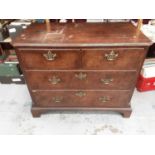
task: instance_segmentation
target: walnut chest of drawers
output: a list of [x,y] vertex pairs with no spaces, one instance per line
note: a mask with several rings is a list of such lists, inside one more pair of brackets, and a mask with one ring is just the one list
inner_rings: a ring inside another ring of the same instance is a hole
[[44,113],[53,110],[97,110],[116,111],[121,113],[125,117],[129,117],[131,113],[130,101],[134,90],[137,78],[146,54],[147,49],[150,44],[150,41],[130,23],[71,23],[63,24],[33,24],[12,42],[16,50],[18,58],[26,80],[29,91],[33,101],[32,108],[32,116],[37,117]]

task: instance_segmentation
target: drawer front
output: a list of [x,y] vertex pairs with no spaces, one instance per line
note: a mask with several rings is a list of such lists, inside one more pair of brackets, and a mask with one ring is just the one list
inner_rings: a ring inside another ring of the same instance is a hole
[[86,72],[80,71],[76,72],[68,71],[61,72],[57,71],[27,71],[26,74],[26,78],[28,83],[33,90],[42,89],[40,90],[59,89],[110,89],[122,89],[126,90],[131,89],[133,88],[136,81],[136,72],[114,71],[107,71],[99,72],[93,71],[95,72]]
[[80,50],[20,50],[17,52],[20,59],[22,63],[22,68],[24,68],[26,70],[48,70],[65,69],[75,69],[79,68],[81,63]]
[[125,107],[129,106],[129,104],[131,96],[131,92],[129,91],[36,91],[38,92],[33,92],[33,98],[36,106],[43,107]]
[[132,49],[129,48],[125,49],[117,49],[99,50],[85,50],[83,56],[82,62],[83,66],[83,68],[87,69],[106,70],[138,70],[141,65],[145,56],[146,51],[145,53],[144,49],[139,48],[137,49]]

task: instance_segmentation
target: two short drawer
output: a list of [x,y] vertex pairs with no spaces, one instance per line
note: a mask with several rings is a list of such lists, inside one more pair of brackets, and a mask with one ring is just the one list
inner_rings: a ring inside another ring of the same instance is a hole
[[26,70],[72,70],[77,69],[92,70],[135,70],[141,65],[141,61],[144,57],[145,53],[143,48],[125,48],[103,49],[95,49],[91,48],[93,49],[63,49],[65,50],[57,49],[42,50],[38,49],[21,49],[17,52],[22,61],[22,67]]

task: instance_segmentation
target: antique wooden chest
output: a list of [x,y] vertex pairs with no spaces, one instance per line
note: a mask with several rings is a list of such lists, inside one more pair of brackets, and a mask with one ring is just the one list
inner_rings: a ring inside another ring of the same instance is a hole
[[150,45],[150,41],[130,23],[58,23],[54,24],[33,24],[12,42],[16,50],[27,84],[33,102],[32,107],[32,116],[37,117],[44,113],[53,110],[97,110],[116,111],[121,113],[125,117],[129,117],[131,113],[130,101],[134,90],[137,78],[147,51],[148,46]]

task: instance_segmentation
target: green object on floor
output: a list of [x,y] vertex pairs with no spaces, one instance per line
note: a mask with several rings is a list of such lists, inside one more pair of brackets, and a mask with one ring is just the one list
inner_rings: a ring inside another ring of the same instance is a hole
[[7,64],[4,63],[0,64],[0,76],[16,76],[20,75],[19,71],[16,64]]
[[6,55],[1,55],[0,58],[0,60],[4,60],[6,57]]

